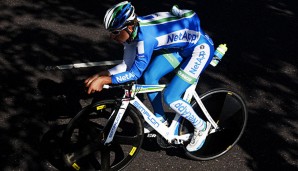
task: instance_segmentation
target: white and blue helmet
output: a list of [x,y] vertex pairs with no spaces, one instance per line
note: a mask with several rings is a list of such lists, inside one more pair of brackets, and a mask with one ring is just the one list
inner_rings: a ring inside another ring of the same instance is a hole
[[128,23],[134,20],[136,16],[134,10],[135,12],[134,6],[132,6],[130,2],[126,1],[125,1],[115,5],[109,9],[107,11],[104,18],[104,25],[107,30],[111,31],[120,29],[124,27]]

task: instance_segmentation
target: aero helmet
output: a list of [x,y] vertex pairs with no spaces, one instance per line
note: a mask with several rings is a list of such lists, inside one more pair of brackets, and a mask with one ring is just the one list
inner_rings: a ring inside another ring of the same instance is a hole
[[125,1],[115,5],[109,9],[107,11],[104,18],[104,24],[106,29],[109,30],[115,30],[123,28],[127,23],[134,20],[136,15],[135,16],[134,9],[130,2],[126,1]]

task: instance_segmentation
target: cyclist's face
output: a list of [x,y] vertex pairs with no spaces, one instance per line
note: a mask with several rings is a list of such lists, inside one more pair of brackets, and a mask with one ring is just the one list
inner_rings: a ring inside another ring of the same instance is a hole
[[116,31],[117,32],[112,32],[110,33],[110,37],[114,40],[120,43],[124,43],[125,42],[129,39],[129,34],[127,33],[132,31],[132,26],[128,26],[127,28],[123,29],[118,32]]

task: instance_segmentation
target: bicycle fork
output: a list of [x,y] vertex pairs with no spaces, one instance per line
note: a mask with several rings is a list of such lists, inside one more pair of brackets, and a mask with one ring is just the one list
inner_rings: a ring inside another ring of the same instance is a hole
[[[104,139],[103,138],[104,145],[106,145],[110,143],[113,139],[117,129],[121,121],[128,106],[129,102],[129,100],[127,100],[123,99],[119,109],[113,112],[117,112],[114,120],[112,118],[114,117],[110,117],[108,122],[113,122],[111,127],[107,128],[107,130],[103,132],[104,134],[108,133],[108,135],[107,137],[103,137]],[[110,124],[106,124],[108,125]]]

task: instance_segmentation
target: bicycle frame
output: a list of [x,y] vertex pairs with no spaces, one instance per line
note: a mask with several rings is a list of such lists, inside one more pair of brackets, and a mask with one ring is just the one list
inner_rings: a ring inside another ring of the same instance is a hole
[[[140,100],[136,95],[145,93],[154,92],[158,92],[163,91],[166,85],[148,85],[134,84],[131,88],[131,90],[125,88],[125,96],[122,100],[121,106],[117,113],[116,117],[106,140],[105,143],[106,145],[112,141],[117,128],[129,104],[131,104],[137,109],[138,109],[143,116],[144,120],[152,127],[163,137],[170,143],[174,142],[176,144],[183,144],[184,141],[188,141],[192,134],[178,135],[178,130],[182,117],[181,115],[177,113],[172,121],[171,125],[168,127],[163,124]],[[198,83],[196,82],[188,88],[185,92],[183,99],[190,102],[193,97],[198,103],[203,112],[210,123],[212,124],[213,128],[210,133],[214,132],[218,128],[217,124],[213,120],[203,104],[199,96],[196,92],[195,89]],[[104,88],[108,89],[111,87],[105,84]]]

